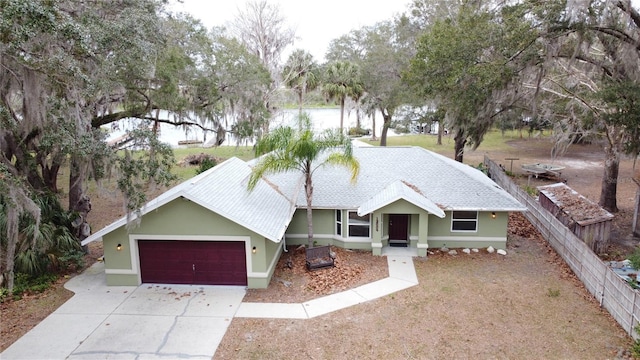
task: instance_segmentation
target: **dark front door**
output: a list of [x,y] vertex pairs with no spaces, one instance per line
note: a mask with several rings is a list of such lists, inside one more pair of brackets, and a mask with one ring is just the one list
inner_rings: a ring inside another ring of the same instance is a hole
[[394,244],[403,244],[406,246],[408,239],[409,215],[403,214],[389,214],[389,243],[393,245]]
[[138,243],[142,283],[192,284],[209,285],[247,285],[245,246],[244,242],[224,241],[209,242],[205,241],[180,241],[141,240]]

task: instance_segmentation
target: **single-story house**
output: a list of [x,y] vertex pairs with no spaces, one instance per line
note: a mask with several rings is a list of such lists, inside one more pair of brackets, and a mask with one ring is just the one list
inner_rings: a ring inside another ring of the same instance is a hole
[[[106,277],[108,285],[138,285],[142,283],[159,283],[243,285],[253,288],[267,287],[285,245],[307,244],[306,201],[301,173],[292,172],[270,175],[262,179],[253,191],[247,191],[248,179],[256,160],[246,162],[237,158],[232,158],[173,188],[147,203],[140,213],[140,225],[127,228],[127,218],[123,217],[84,240],[83,245],[103,239]],[[385,246],[406,246],[416,248],[419,256],[426,256],[429,248],[495,247],[506,248],[508,213],[527,209],[479,170],[419,147],[354,147],[353,152],[360,164],[360,172],[356,182],[350,182],[349,171],[339,167],[323,167],[314,172],[313,225],[315,243],[347,248],[371,250],[374,255],[380,255]]]

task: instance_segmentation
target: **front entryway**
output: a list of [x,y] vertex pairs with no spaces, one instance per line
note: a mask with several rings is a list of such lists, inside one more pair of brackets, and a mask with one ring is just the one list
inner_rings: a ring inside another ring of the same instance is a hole
[[153,240],[138,240],[142,283],[192,284],[205,285],[247,285],[247,277],[245,247],[245,243],[240,241],[175,241]]
[[405,214],[389,214],[388,232],[389,238],[389,246],[405,247],[408,245],[409,221],[409,215]]

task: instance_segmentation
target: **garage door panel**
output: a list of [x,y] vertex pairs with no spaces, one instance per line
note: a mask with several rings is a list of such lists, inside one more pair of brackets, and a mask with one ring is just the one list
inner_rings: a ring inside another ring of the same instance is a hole
[[140,262],[142,282],[153,283],[195,284],[210,285],[247,285],[245,246],[244,242],[230,241],[217,242],[207,241],[180,241],[158,240],[142,240],[138,242],[140,257]]

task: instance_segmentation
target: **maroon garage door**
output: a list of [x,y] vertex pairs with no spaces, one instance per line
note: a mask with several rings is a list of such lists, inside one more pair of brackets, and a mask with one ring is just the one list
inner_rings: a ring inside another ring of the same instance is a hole
[[245,248],[245,243],[236,241],[175,241],[142,240],[138,241],[142,282],[147,283],[219,285],[247,285],[247,278]]

